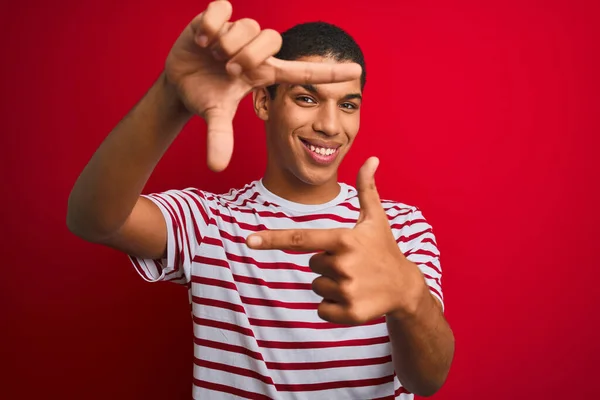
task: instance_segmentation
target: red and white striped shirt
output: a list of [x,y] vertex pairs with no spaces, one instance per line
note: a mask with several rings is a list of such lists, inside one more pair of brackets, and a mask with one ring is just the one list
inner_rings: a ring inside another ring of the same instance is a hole
[[[161,261],[130,257],[138,272],[147,282],[170,281],[188,285],[192,308],[194,343],[193,397],[197,399],[225,399],[240,398],[263,399],[391,399],[408,400],[414,398],[402,386],[394,372],[389,335],[384,317],[359,326],[339,326],[318,318],[316,309],[322,299],[311,290],[311,283],[318,276],[307,266],[311,255],[277,250],[254,250],[245,246],[245,240],[252,232],[269,229],[354,227],[359,215],[359,204],[356,189],[341,182],[339,196],[326,204],[306,205],[290,202],[269,192],[258,179],[241,189],[218,195],[192,188],[148,195],[160,208],[167,222],[168,230],[167,257]],[[421,269],[432,293],[442,301],[439,253],[432,229],[418,208],[393,201],[381,201],[401,251]]]

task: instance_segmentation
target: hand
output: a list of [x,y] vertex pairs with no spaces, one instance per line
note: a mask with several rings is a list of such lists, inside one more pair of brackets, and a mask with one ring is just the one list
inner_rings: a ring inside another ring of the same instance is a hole
[[352,80],[360,77],[361,68],[358,64],[348,63],[339,64],[313,63],[280,60],[273,57],[280,49],[282,42],[281,34],[269,29],[262,30],[255,20],[244,18],[231,23],[232,7],[230,1],[218,0],[210,3],[205,11],[195,17],[176,40],[166,60],[165,73],[168,82],[174,86],[187,109],[205,119],[208,126],[207,155],[209,167],[215,171],[221,171],[228,165],[233,151],[233,130],[232,121],[240,101],[255,88],[267,86],[276,83],[305,84],[331,83]]
[[367,160],[358,173],[356,184],[360,206],[359,218],[354,228],[270,230],[259,232],[248,237],[247,242],[248,246],[255,249],[273,249],[316,252],[310,259],[309,266],[316,273],[322,275],[313,281],[313,291],[324,299],[318,307],[318,314],[322,319],[339,324],[360,324],[385,315],[391,315],[402,318],[410,315],[416,308],[423,296],[426,283],[417,266],[406,259],[400,250],[391,230],[387,216],[381,204],[373,176],[378,166],[378,159],[373,157]]

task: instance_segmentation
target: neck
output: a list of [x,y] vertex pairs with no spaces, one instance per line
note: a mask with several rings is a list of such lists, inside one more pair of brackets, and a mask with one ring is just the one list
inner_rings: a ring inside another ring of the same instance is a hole
[[299,179],[289,171],[285,170],[273,165],[273,163],[269,162],[262,180],[263,184],[267,190],[280,197],[292,202],[309,205],[328,203],[340,194],[340,187],[337,181],[337,173],[333,175],[331,179],[324,184],[316,185],[309,184]]

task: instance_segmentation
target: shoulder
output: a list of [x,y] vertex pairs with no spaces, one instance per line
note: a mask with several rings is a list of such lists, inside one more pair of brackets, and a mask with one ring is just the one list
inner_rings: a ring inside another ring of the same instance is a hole
[[[382,207],[385,211],[391,223],[401,223],[406,221],[415,220],[422,218],[422,212],[418,206],[409,204],[396,200],[381,198],[380,201]],[[358,211],[360,208],[357,189],[351,185],[343,184],[346,186],[348,195],[346,201],[354,206]]]
[[238,205],[243,204],[257,195],[255,182],[251,182],[239,188],[233,188],[224,193],[200,189],[196,187],[188,187],[180,189],[172,189],[162,192],[148,194],[147,197],[160,198],[172,198],[179,201],[202,203],[206,205],[228,207],[232,205]]

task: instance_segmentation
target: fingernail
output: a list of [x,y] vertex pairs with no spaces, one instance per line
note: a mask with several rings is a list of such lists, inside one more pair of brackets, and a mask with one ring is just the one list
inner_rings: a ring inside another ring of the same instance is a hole
[[227,65],[227,69],[230,74],[234,76],[239,76],[242,72],[242,66],[236,63],[231,63]]
[[261,245],[263,241],[261,237],[259,236],[250,236],[248,239],[248,244],[251,246],[256,247]]
[[197,42],[199,46],[204,47],[208,44],[208,37],[205,35],[201,35],[197,37]]

